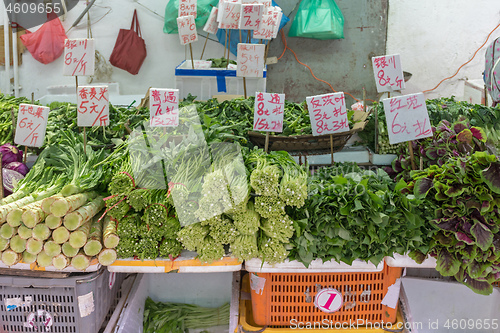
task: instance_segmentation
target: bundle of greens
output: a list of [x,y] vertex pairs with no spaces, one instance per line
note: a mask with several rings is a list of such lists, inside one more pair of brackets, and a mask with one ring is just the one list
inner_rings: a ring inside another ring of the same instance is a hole
[[208,308],[195,305],[176,303],[169,303],[155,302],[149,297],[145,301],[144,316],[144,332],[149,333],[161,332],[178,333],[184,333],[191,329],[196,329],[209,328],[215,326],[229,325],[229,316],[230,304],[225,304],[217,308]]
[[425,205],[433,209],[429,218],[438,231],[434,236],[429,251],[415,251],[412,256],[420,263],[428,253],[437,258],[437,270],[444,276],[453,276],[478,294],[490,294],[492,290],[492,282],[500,280],[500,229],[498,221],[500,220],[500,163],[496,157],[485,152],[476,152],[470,156],[451,158],[441,166],[433,165],[423,171],[414,171],[411,175],[413,180],[408,187],[418,198],[425,199]]
[[296,223],[294,224],[297,235],[291,239],[293,247],[290,253],[290,259],[295,259],[308,266],[313,259],[342,261],[350,265],[356,259],[373,262],[376,266],[386,256],[390,256],[394,253],[404,254],[413,250],[428,250],[433,228],[426,224],[419,206],[421,202],[412,195],[403,194],[402,190],[406,187],[406,183],[402,180],[396,184],[381,168],[374,171],[362,170],[354,164],[320,168],[312,177],[309,190],[310,196],[306,202],[304,211],[297,211],[294,216]]

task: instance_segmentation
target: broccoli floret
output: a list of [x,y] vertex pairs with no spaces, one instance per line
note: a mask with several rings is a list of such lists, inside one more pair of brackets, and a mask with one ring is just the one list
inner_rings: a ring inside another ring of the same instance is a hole
[[255,198],[255,211],[265,218],[268,218],[276,216],[281,216],[285,214],[285,204],[281,199],[276,196],[260,196]]
[[206,236],[202,241],[201,245],[197,251],[199,255],[198,257],[201,262],[210,263],[216,260],[222,259],[225,253],[223,245],[215,240],[210,236]]
[[272,238],[274,240],[284,243],[288,243],[290,238],[293,236],[294,232],[293,222],[287,214],[282,216],[275,216],[268,219],[263,220],[261,228],[267,236]]
[[178,233],[178,239],[183,245],[186,249],[190,251],[194,251],[202,245],[204,239],[207,235],[209,231],[209,226],[203,226],[199,223],[195,223],[185,227],[181,229]]

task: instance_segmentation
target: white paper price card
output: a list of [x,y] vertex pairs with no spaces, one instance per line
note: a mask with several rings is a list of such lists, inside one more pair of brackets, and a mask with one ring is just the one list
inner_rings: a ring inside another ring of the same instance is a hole
[[254,29],[253,38],[258,39],[269,40],[273,38],[274,32],[274,28],[275,24],[272,15],[265,14],[264,13],[258,27],[255,31]]
[[27,104],[20,104],[19,109],[14,143],[20,145],[32,147],[41,147],[43,144],[45,136],[48,117],[50,109],[49,107]]
[[149,93],[150,121],[150,127],[176,127],[179,123],[179,89],[167,89],[151,88]]
[[264,4],[241,4],[241,10],[240,17],[241,17],[239,29],[246,30],[254,30],[258,29],[263,14],[264,8]]
[[218,30],[217,16],[218,12],[218,8],[214,7],[213,7],[211,11],[210,15],[203,29],[206,32],[212,34],[216,34]]
[[80,127],[108,126],[110,122],[109,119],[109,97],[108,86],[79,86],[77,96],[77,109],[78,113],[77,118],[77,125]]
[[265,44],[253,44],[239,43],[237,47],[237,73],[236,73],[238,77],[263,77],[264,62]]
[[383,92],[387,92],[405,89],[405,85],[401,63],[399,55],[389,55],[387,56],[372,57],[372,61],[377,89],[379,93]]
[[313,136],[345,132],[350,130],[347,116],[347,112],[345,104],[344,92],[339,92],[337,93],[333,93],[307,97],[306,100],[310,116]]
[[282,18],[282,14],[283,14],[280,7],[274,7],[275,10],[274,10],[272,14],[273,22],[272,20],[273,26],[273,34],[272,38],[276,38],[279,31],[280,23]]
[[194,16],[189,15],[182,17],[178,17],[177,20],[178,29],[181,45],[189,44],[198,40],[198,36]]
[[253,130],[257,131],[272,132],[282,133],[283,129],[284,106],[285,100],[285,94],[269,93],[257,92],[255,97]]
[[95,47],[93,39],[66,39],[64,46],[64,64],[63,75],[72,76],[89,76],[94,75],[95,57]]
[[178,17],[193,15],[196,19],[197,15],[197,0],[179,0]]
[[384,110],[386,118],[390,144],[393,144],[433,136],[428,113],[423,93],[418,93],[391,98],[383,100]]
[[95,309],[94,296],[92,290],[90,293],[76,297],[78,298],[78,304],[80,315],[82,318],[87,316],[96,310]]
[[241,3],[235,2],[221,2],[219,9],[219,24],[218,28],[223,29],[239,29],[240,19]]

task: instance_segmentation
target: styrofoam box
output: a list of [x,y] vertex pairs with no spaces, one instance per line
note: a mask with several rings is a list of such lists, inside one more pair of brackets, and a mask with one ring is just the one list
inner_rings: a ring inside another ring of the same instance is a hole
[[[138,274],[127,299],[114,330],[115,333],[143,333],[143,321],[144,307],[147,297],[151,297],[155,302],[175,302],[193,304],[206,307],[219,307],[231,301],[232,285],[232,273],[184,274]],[[229,325],[206,328],[209,333],[229,333]],[[203,331],[203,329],[198,330],[189,330],[193,333]]]
[[403,312],[406,319],[405,325],[409,328],[411,333],[438,333],[445,332],[478,333],[496,333],[500,331],[500,289],[494,288],[493,293],[487,296],[478,294],[474,292],[466,286],[457,282],[447,282],[439,280],[403,277],[400,298]]
[[407,255],[401,255],[396,253],[391,257],[385,257],[385,261],[389,267],[400,267],[423,268],[436,268],[436,258],[428,256],[421,264],[419,264]]
[[320,259],[316,259],[312,261],[308,268],[305,265],[298,261],[289,261],[288,259],[281,263],[273,265],[266,263],[262,263],[262,260],[258,259],[246,260],[244,264],[245,268],[248,272],[259,273],[324,273],[329,272],[333,273],[340,272],[338,273],[347,272],[378,272],[383,270],[384,264],[383,260],[376,267],[374,264],[359,260],[355,260],[352,265],[341,262],[339,263],[333,260],[324,262]]
[[[344,162],[365,163],[369,163],[370,159],[369,153],[366,147],[358,146],[352,146],[348,147],[346,145],[341,151],[333,153],[334,162]],[[309,165],[331,165],[331,154],[323,154],[321,155],[311,155],[307,156],[307,161]],[[294,160],[299,163],[299,156],[293,156]]]
[[99,270],[102,266],[99,264],[97,259],[93,259],[91,262],[91,265],[84,270],[78,270],[71,266],[67,266],[67,267],[61,270],[56,268],[52,265],[44,267],[40,267],[35,263],[29,264],[21,262],[14,265],[10,266],[5,265],[4,263],[0,261],[0,268],[5,268],[25,270],[40,271],[64,272],[73,273],[90,272],[94,272]]
[[[245,90],[244,85],[244,81],[242,77],[236,77],[236,69],[215,68],[205,69],[191,69],[191,61],[184,61],[175,68],[175,86],[179,91],[179,98],[184,99],[190,94],[197,97],[196,99],[202,101],[210,99],[215,95],[225,94],[232,95],[244,95]],[[247,96],[254,96],[256,92],[266,92],[266,78],[267,72],[264,68],[263,78],[246,78],[246,88]]]

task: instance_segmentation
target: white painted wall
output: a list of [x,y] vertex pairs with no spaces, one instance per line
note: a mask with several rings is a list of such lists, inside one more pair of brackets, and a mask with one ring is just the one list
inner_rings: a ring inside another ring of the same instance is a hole
[[[180,45],[178,34],[163,34],[163,19],[143,6],[150,8],[163,16],[165,7],[168,0],[105,0],[97,0],[91,10],[92,31],[93,37],[96,41],[96,48],[107,60],[110,56],[120,28],[129,29],[134,9],[137,8],[141,28],[146,44],[148,55],[139,73],[134,76],[123,70],[113,67],[112,81],[118,83],[121,95],[144,95],[149,87],[157,87],[174,88],[174,68],[189,56],[189,49]],[[33,91],[36,100],[47,94],[47,86],[75,85],[75,78],[62,75],[63,55],[52,63],[45,65],[37,62],[27,50],[23,57],[23,62],[20,68],[20,75],[21,95],[30,97]],[[85,7],[85,1],[82,1],[67,15],[63,25],[67,31]],[[217,42],[209,40],[207,46],[204,57],[223,57],[223,46]],[[68,38],[87,38],[86,16],[78,26],[67,33]],[[195,59],[199,59],[205,38],[199,36],[199,41],[192,46]],[[0,71],[1,92],[6,91],[5,70]],[[85,78],[79,78],[79,84],[85,83]],[[104,16],[111,7],[111,13]],[[215,40],[215,36],[210,37]]]
[[[453,75],[460,66],[467,61],[486,39],[487,35],[500,23],[500,2],[496,0],[390,0],[388,28],[387,54],[400,53],[404,70],[413,74],[404,93],[418,92],[433,88],[441,79]],[[148,7],[162,15],[168,0],[97,0],[91,11],[93,37],[96,39],[96,49],[108,60],[120,28],[129,28],[134,7],[137,8],[143,34],[146,41],[148,55],[138,75],[134,76],[115,67],[112,80],[119,83],[120,93],[124,95],[144,95],[150,86],[163,87],[174,87],[174,67],[190,56],[188,49],[180,45],[177,34],[170,35],[163,33],[163,18],[145,8]],[[35,60],[26,51],[20,70],[21,95],[30,97],[33,91],[36,100],[47,94],[47,86],[67,85],[74,85],[74,78],[62,76],[63,57],[50,64],[44,65]],[[465,66],[456,77],[443,83],[434,91],[426,94],[427,98],[454,95],[462,99],[465,79],[481,79],[484,66],[484,50],[494,38],[500,36],[500,27],[493,34],[471,63]],[[222,57],[223,49],[219,43],[209,40],[205,57]],[[85,6],[85,1],[80,1],[77,7],[70,12],[63,24],[67,30]],[[69,38],[86,38],[86,20],[68,33]],[[6,84],[5,71],[0,69],[0,88],[2,92],[8,91]],[[195,58],[199,58],[204,41],[203,37],[193,47]],[[111,7],[111,12],[102,18]],[[80,78],[80,85],[85,81]]]
[[[389,8],[387,54],[400,53],[403,69],[413,74],[412,78],[407,82],[404,94],[424,91],[435,87],[441,80],[454,74],[461,65],[470,60],[474,53],[485,41],[488,35],[500,22],[500,1],[496,0],[390,0]],[[494,39],[500,36],[500,26],[493,33],[486,44],[469,64],[463,67],[455,77],[445,81],[435,90],[426,94],[426,98],[449,97],[454,94],[458,99],[463,99],[464,85],[464,80],[482,79],[485,61],[485,50]]]

